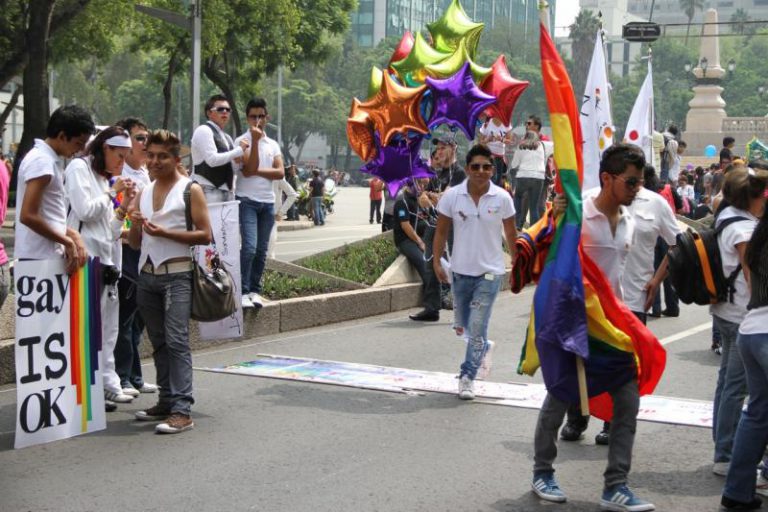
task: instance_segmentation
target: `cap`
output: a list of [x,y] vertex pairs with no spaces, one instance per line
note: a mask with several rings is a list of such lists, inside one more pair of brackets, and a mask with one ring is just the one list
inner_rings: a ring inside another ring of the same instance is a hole
[[437,145],[438,143],[442,143],[448,145],[456,146],[457,144],[455,138],[445,135],[441,135],[443,136],[436,136],[432,138],[432,143],[433,145]]

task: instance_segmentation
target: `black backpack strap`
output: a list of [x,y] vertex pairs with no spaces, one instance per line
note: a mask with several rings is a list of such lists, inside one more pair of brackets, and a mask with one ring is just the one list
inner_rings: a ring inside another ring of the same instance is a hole
[[[735,290],[735,281],[742,268],[740,261],[734,271],[730,273],[726,279],[726,283],[728,291],[728,300],[731,304],[734,298]],[[740,221],[749,220],[747,217],[739,216],[730,217],[720,222],[715,230],[715,237],[718,237],[723,230],[729,225]]]
[[187,231],[192,231],[191,201],[191,187],[193,183],[190,179],[185,188],[183,193],[183,197],[185,205],[185,213],[186,225]]

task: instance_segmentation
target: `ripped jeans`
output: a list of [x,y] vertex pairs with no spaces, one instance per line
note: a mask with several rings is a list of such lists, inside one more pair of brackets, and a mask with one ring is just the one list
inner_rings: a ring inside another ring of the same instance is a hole
[[465,358],[460,370],[460,377],[467,375],[470,379],[474,380],[488,348],[487,331],[493,304],[501,286],[503,275],[485,274],[478,276],[469,276],[453,273],[452,287],[454,298],[454,327],[457,331],[462,330],[468,341]]
[[159,403],[168,406],[171,412],[189,415],[191,406],[194,402],[192,391],[193,372],[189,336],[189,324],[191,312],[192,286],[192,271],[175,273],[154,275],[143,271],[139,278],[137,298],[138,308],[145,323],[148,335],[153,347],[153,355],[159,388]]

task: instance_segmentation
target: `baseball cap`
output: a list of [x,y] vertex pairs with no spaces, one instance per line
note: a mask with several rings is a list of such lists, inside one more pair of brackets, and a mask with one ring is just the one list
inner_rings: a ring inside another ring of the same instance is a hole
[[432,138],[432,144],[435,145],[442,143],[448,145],[456,146],[457,144],[454,138],[446,135],[441,135],[443,136],[436,136]]

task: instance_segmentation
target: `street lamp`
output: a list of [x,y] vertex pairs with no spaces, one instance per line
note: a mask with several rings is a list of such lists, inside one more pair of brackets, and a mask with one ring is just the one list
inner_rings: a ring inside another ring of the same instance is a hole
[[728,61],[727,68],[728,73],[731,74],[735,71],[736,63],[734,59],[733,58]]
[[693,66],[689,63],[685,63],[684,68],[685,72],[688,73],[691,71],[692,67]]
[[708,66],[708,61],[707,57],[702,57],[700,61],[699,65],[702,70],[702,77],[706,79],[706,73]]
[[767,90],[765,86],[762,85],[758,87],[758,94],[762,100]]

